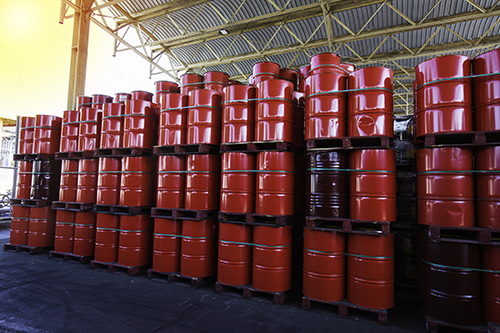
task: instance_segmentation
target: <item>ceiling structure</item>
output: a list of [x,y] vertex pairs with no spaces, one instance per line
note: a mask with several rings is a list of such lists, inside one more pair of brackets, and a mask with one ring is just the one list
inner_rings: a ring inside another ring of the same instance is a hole
[[[320,52],[337,52],[344,62],[352,62],[359,68],[369,66],[385,66],[394,70],[395,112],[405,114],[412,113],[412,86],[415,65],[429,58],[449,54],[463,54],[472,57],[500,46],[500,0],[225,0],[95,0],[86,6],[79,4],[89,0],[61,0],[63,4],[62,17],[67,14],[63,7],[73,8],[77,12],[90,14],[90,20],[115,37],[115,53],[133,51],[150,63],[150,75],[165,74],[175,81],[185,72],[203,73],[209,71],[225,71],[233,79],[245,81],[251,72],[254,63],[265,60],[276,62],[282,67],[298,68],[309,63],[310,57]],[[135,34],[140,42],[139,46],[127,42],[130,34]]]

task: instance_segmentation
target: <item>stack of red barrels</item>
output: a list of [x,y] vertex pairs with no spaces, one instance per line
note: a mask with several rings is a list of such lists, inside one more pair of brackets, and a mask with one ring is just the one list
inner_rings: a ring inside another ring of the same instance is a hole
[[29,248],[32,253],[40,252],[39,249],[50,249],[54,244],[55,218],[55,211],[50,208],[51,202],[58,199],[58,189],[61,165],[60,161],[54,160],[55,154],[59,148],[59,142],[61,135],[61,118],[49,115],[37,115],[33,117],[21,117],[19,148],[19,153],[14,156],[14,160],[18,161],[19,169],[19,174],[15,197],[12,201],[13,205],[10,243],[5,245],[7,249],[9,246]]
[[435,58],[422,62],[416,67],[415,96],[415,114],[417,138],[437,134],[449,138],[448,147],[418,149],[417,155],[418,209],[418,223],[425,225],[426,232],[432,228],[442,229],[441,233],[445,233],[447,228],[453,228],[464,236],[464,244],[452,244],[423,236],[420,237],[420,294],[422,298],[424,311],[428,316],[454,324],[474,325],[484,321],[499,322],[500,314],[500,246],[470,238],[465,232],[476,226],[475,232],[489,233],[500,229],[500,146],[471,147],[471,142],[465,145],[456,139],[460,133],[469,132],[477,136],[498,132],[500,128],[500,50],[494,50],[478,56],[473,60],[464,55],[452,55]]
[[[395,151],[379,144],[367,149],[344,150],[345,146],[334,144],[347,135],[352,140],[356,139],[393,136],[393,71],[383,67],[368,67],[356,70],[353,65],[341,63],[339,57],[332,53],[322,53],[311,57],[311,65],[299,68],[299,86],[305,93],[306,104],[305,125],[305,138],[308,143],[308,148],[322,146],[307,151],[306,226],[304,233],[303,292],[305,302],[334,303],[345,299],[356,306],[384,311],[394,306],[394,235],[389,232],[367,227],[363,222],[369,222],[376,226],[386,225],[396,220],[396,172]],[[361,233],[349,233],[357,224],[365,226]],[[373,146],[367,140],[363,146]],[[346,224],[352,227],[346,229]]]

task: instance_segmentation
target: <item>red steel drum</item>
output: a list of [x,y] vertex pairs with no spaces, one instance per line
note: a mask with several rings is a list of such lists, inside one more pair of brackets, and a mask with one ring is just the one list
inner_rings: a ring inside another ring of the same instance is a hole
[[190,74],[185,74],[180,77],[180,93],[186,95],[191,91],[199,89],[203,89],[203,76],[197,74],[189,73]]
[[79,159],[78,174],[78,184],[76,196],[76,202],[91,203],[96,203],[96,193],[98,173],[98,159]]
[[38,154],[55,154],[59,149],[59,143],[61,135],[61,128],[62,118],[54,116],[48,115],[35,115],[35,126],[33,144],[33,153]]
[[23,116],[19,119],[21,120],[19,135],[19,154],[29,154],[33,153],[33,145],[35,126],[35,117],[29,117]]
[[219,210],[220,169],[220,157],[216,155],[201,154],[199,155],[188,155],[187,160],[187,171],[185,193],[185,208],[193,210]]
[[347,288],[347,298],[351,303],[368,308],[379,309],[388,309],[394,307],[394,234],[386,236],[355,234],[348,234],[347,249],[348,247],[347,272],[348,277]]
[[13,245],[26,245],[28,242],[28,237],[30,214],[30,207],[27,207],[15,205],[12,208],[11,226],[10,237],[9,243]]
[[291,82],[284,80],[273,80],[271,81],[263,81],[257,84],[257,99],[256,108],[255,141],[275,141],[277,140],[291,142],[293,141],[293,85]]
[[269,292],[281,292],[291,289],[292,271],[292,225],[281,227],[274,227],[257,225],[254,226],[253,243],[254,244],[253,253],[252,286],[257,289]]
[[227,223],[219,222],[218,264],[217,277],[218,282],[230,285],[246,285],[252,283],[252,249],[253,227],[250,225]]
[[189,277],[206,277],[216,274],[217,250],[217,231],[218,224],[216,219],[209,220],[198,221],[182,220],[182,227],[181,262],[180,274]]
[[365,90],[353,91],[348,91],[348,136],[376,136],[385,135],[393,137],[393,70],[383,67],[369,67],[360,69],[349,74],[348,81],[348,89],[363,89]]
[[[483,75],[473,79],[475,130],[500,130],[500,73],[500,50],[496,49],[477,56],[472,62],[473,70],[473,75]],[[488,74],[498,73],[493,75]]]
[[157,272],[161,272],[165,273],[172,272],[180,272],[181,244],[182,226],[182,220],[159,218],[155,218],[154,223],[153,255],[152,262],[152,269]]
[[18,179],[15,196],[16,198],[25,199],[30,199],[31,187],[32,177],[33,161],[19,161],[18,164],[19,169],[18,170]]
[[311,66],[309,75],[312,75],[324,73],[334,73],[339,74],[346,75],[345,71],[340,65],[340,57],[334,53],[326,53],[322,53],[314,55],[310,60]]
[[130,100],[125,102],[125,110],[124,131],[123,146],[129,148],[134,147],[139,148],[152,149],[157,141],[157,122],[158,118],[156,114],[156,104],[149,101],[137,100]]
[[349,186],[348,171],[348,153],[344,151],[338,151],[320,152],[312,152],[307,155],[307,186],[306,195],[307,205],[306,212],[308,216],[327,217],[349,217],[349,194],[348,190]]
[[149,92],[137,90],[138,91],[132,91],[131,94],[131,100],[140,100],[152,102],[153,96],[153,94]]
[[[179,93],[179,86],[176,82],[166,81],[156,81],[155,84],[155,90],[156,96],[161,93]],[[156,101],[158,104],[159,100],[157,97]]]
[[473,174],[469,171],[473,170],[473,154],[470,148],[445,147],[437,148],[418,149],[417,154],[417,208],[418,224],[469,227],[474,227],[474,191]]
[[475,160],[476,170],[481,171],[485,173],[480,172],[475,175],[476,218],[478,227],[500,229],[500,146],[492,147],[477,147],[475,154]]
[[266,61],[260,62],[253,65],[252,83],[248,83],[256,87],[260,82],[270,80],[276,80],[280,78],[280,67],[277,63]]
[[177,208],[184,208],[185,197],[186,167],[186,156],[160,155],[162,156],[158,156],[158,177],[156,207],[172,209]]
[[371,221],[396,221],[396,164],[395,160],[396,154],[394,150],[386,149],[366,149],[353,151],[350,156],[350,190],[350,218]]
[[480,260],[479,245],[473,244],[432,241],[428,237],[420,235],[417,240],[418,251],[420,259],[419,265],[422,305],[425,314],[446,322],[461,325],[474,325],[481,323],[481,296],[480,273],[474,270],[480,268]]
[[55,229],[54,246],[54,251],[61,253],[73,253],[73,249],[75,225],[75,212],[61,210],[57,210],[56,215]]
[[67,110],[63,112],[63,117],[61,129],[60,152],[70,152],[77,151],[78,149],[79,126],[80,112],[71,110]]
[[54,243],[55,225],[56,211],[51,209],[48,205],[44,207],[31,207],[29,216],[28,239],[27,245],[31,247],[51,247]]
[[153,231],[153,221],[149,215],[144,215],[126,216],[124,215],[120,217],[120,230],[119,239],[118,262],[119,265],[128,266],[136,266],[147,265],[151,263]]
[[298,81],[299,79],[298,87],[298,91],[306,93],[306,89],[305,87],[306,85],[306,80],[308,76],[311,69],[311,66],[309,65],[305,65],[307,66],[303,66],[298,69]]
[[203,83],[203,89],[216,91],[222,95],[223,95],[223,89],[227,86],[228,86],[229,75],[228,74],[223,72],[211,71],[212,72],[207,72],[204,74]]
[[91,108],[82,108],[80,112],[79,134],[78,143],[78,151],[92,151],[100,147],[101,126],[102,118],[102,113],[101,109]]
[[294,146],[300,147],[304,147],[304,134],[305,112],[305,93],[294,91],[292,98],[294,103],[293,106],[293,137],[292,142]]
[[482,272],[481,274],[482,282],[481,280],[482,288],[482,304],[483,322],[491,322],[500,323],[500,273],[498,273],[500,270],[500,246],[481,245],[481,265],[482,269],[496,271],[496,273],[490,272]]
[[221,140],[221,113],[222,95],[217,92],[212,90],[198,89],[189,93],[189,106],[188,113],[187,136],[187,144],[198,144],[203,143],[208,144],[219,145]]
[[344,62],[343,61],[340,65],[341,68],[345,70],[346,73],[350,73],[355,71],[356,69],[356,68],[355,64]]
[[290,152],[271,152],[259,152],[257,156],[257,173],[255,212],[258,214],[271,215],[294,215],[294,154]]
[[96,94],[92,95],[92,102],[91,107],[93,108],[102,110],[105,103],[111,103],[113,102],[113,98],[112,97],[105,95]]
[[283,79],[292,82],[294,86],[294,90],[297,90],[298,74],[298,73],[296,70],[288,68],[283,68],[279,70],[280,79]]
[[228,80],[228,84],[229,86],[234,85],[242,85],[244,84],[239,81],[233,80]]
[[96,224],[95,247],[95,261],[102,262],[117,262],[118,258],[119,231],[120,225],[120,215],[115,215],[100,213],[96,214]]
[[123,147],[124,119],[125,107],[124,103],[128,100],[124,100],[123,102],[108,103],[104,104],[103,109],[102,122],[100,142],[100,148],[104,148],[108,149],[113,148],[119,148]]
[[61,174],[59,190],[59,201],[68,202],[76,202],[77,191],[78,183],[78,174],[79,160],[61,160]]
[[220,211],[224,212],[241,213],[253,213],[255,208],[255,155],[250,153],[229,152],[222,154],[221,187]]
[[322,301],[336,301],[343,300],[345,296],[345,234],[326,231],[305,229],[304,230],[303,269],[303,294],[308,297]]
[[94,254],[95,243],[96,225],[96,214],[90,210],[85,212],[76,212],[75,215],[74,238],[74,249],[73,251],[74,255],[83,256],[93,256]]
[[82,107],[92,107],[92,97],[86,96],[77,96],[77,110],[80,111]]
[[51,201],[57,201],[59,196],[59,191],[61,164],[61,160],[35,160],[33,163],[33,168],[31,186],[31,192],[30,199],[41,199]]
[[153,158],[149,157],[122,157],[122,168],[120,192],[119,205],[126,206],[154,206],[154,194],[155,188],[154,183],[155,179],[154,174],[155,164]]
[[415,68],[416,72],[416,83],[417,87],[415,96],[418,107],[415,112],[416,130],[417,137],[430,133],[472,131],[472,95],[471,78],[463,78],[471,75],[471,61],[469,57],[461,55],[448,55],[427,60],[421,63]]
[[346,91],[346,78],[344,74],[327,72],[308,76],[306,80],[305,89],[306,98],[305,131],[305,139],[320,138],[333,138],[346,136],[347,93],[338,91]]
[[187,108],[189,101],[189,96],[175,93],[162,93],[159,100],[161,106],[159,128],[160,126],[158,142],[159,146],[170,145],[186,144],[187,122],[187,115],[188,111]]
[[255,88],[251,86],[241,85],[235,85],[224,88],[224,98],[222,120],[222,135],[221,142],[226,143],[249,142],[254,141],[255,107]]
[[[132,98],[132,94],[128,93],[124,93],[122,92],[120,93],[116,93],[115,96],[113,103],[123,103],[126,101],[131,99]],[[105,103],[108,104],[110,103]]]
[[97,181],[96,204],[109,205],[118,205],[120,196],[121,172],[121,158],[115,158],[107,157],[105,158],[99,158],[98,175]]

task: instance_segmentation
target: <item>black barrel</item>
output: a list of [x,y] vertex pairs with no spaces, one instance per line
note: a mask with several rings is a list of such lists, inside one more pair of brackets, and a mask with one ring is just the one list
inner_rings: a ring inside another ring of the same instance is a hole
[[51,201],[57,201],[59,197],[59,188],[61,168],[61,160],[35,160],[33,163],[33,169],[31,191],[31,199],[41,199]]

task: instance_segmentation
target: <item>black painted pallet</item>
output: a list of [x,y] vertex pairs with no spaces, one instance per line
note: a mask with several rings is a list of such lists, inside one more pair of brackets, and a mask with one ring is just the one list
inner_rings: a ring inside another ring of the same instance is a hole
[[259,225],[272,226],[279,227],[289,225],[298,219],[298,215],[266,215],[251,213],[233,213],[223,212],[219,211],[218,216],[219,222],[233,223],[255,225]]
[[148,278],[155,279],[159,279],[166,280],[173,283],[182,282],[187,284],[194,288],[198,288],[204,285],[215,281],[215,275],[210,276],[206,277],[191,277],[185,276],[177,272],[159,272],[152,269],[148,269],[147,274]]
[[14,154],[13,159],[13,160],[18,161],[25,161],[44,160],[52,160],[55,158],[55,154]]
[[88,159],[95,158],[94,156],[94,152],[93,150],[91,151],[84,151],[64,152],[56,152],[55,157],[56,160],[78,159]]
[[415,144],[423,145],[423,147],[434,147],[457,146],[479,146],[500,145],[500,131],[496,131],[479,131],[457,132],[433,133],[422,136],[415,139]]
[[150,214],[151,208],[150,206],[127,206],[113,205],[109,205],[93,204],[93,211],[96,213],[102,213],[118,215],[129,215],[127,216],[137,215]]
[[213,219],[217,218],[217,211],[213,210],[202,210],[176,209],[170,209],[157,207],[153,207],[151,210],[151,217],[174,219],[193,220],[199,221],[209,219]]
[[52,209],[58,210],[77,211],[75,212],[92,211],[93,209],[94,203],[89,203],[71,202],[55,201],[53,202],[52,203]]
[[[282,305],[284,302],[288,291],[274,292],[270,292],[261,290],[254,287],[250,285],[233,285],[225,284],[220,282],[216,282],[216,292],[225,295],[234,297],[247,299],[258,302],[271,304]],[[262,297],[267,296],[269,297]]]
[[88,264],[95,257],[93,256],[88,256],[76,255],[72,253],[66,253],[53,251],[49,251],[49,258],[54,259],[62,259],[66,261],[75,262],[82,264]]
[[292,143],[285,141],[256,141],[252,142],[232,143],[224,143],[220,145],[220,150],[222,153],[229,152],[238,152],[255,153],[267,151],[290,152],[302,152],[304,148],[294,146]]
[[52,201],[43,199],[26,199],[14,198],[12,199],[11,200],[11,205],[19,205],[29,207],[42,207],[49,206],[51,205]]
[[306,141],[306,148],[309,150],[318,150],[341,149],[359,149],[382,148],[391,148],[393,143],[393,138],[389,136],[366,136],[364,137],[348,137],[330,138],[308,139]]
[[440,327],[444,327],[462,330],[462,331],[466,331],[479,333],[488,332],[488,329],[486,325],[461,325],[449,323],[440,320],[426,315],[425,317],[426,327],[427,331],[433,333],[437,333]]
[[390,234],[391,230],[391,222],[387,221],[369,221],[344,218],[329,218],[309,216],[306,219],[306,228],[308,229],[325,231],[338,232],[353,233],[373,235],[386,236]]
[[94,158],[107,157],[149,157],[153,155],[153,150],[144,148],[137,148],[131,147],[133,148],[104,148],[98,149],[94,151]]
[[500,229],[495,229],[472,227],[457,227],[433,225],[421,225],[421,227],[430,239],[451,242],[491,245],[500,245]]
[[32,255],[46,253],[53,249],[53,246],[45,247],[33,247],[25,245],[16,245],[8,243],[6,243],[3,250],[6,251],[13,250],[17,252],[27,252]]
[[150,265],[146,265],[128,266],[120,265],[116,262],[108,263],[91,260],[90,263],[92,269],[97,270],[103,270],[121,275],[132,276],[142,273],[146,272]]
[[156,155],[181,155],[202,154],[219,154],[220,150],[219,145],[207,144],[181,144],[179,145],[157,146],[154,147],[153,152]]

